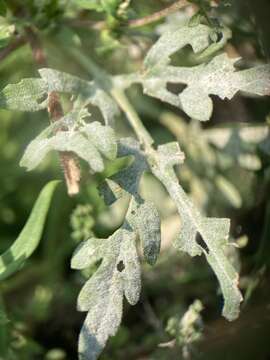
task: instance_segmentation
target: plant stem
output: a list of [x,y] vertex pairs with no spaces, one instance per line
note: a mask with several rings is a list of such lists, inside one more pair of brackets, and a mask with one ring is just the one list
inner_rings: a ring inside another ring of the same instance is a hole
[[[125,24],[122,25],[129,28],[137,28],[145,26],[158,21],[167,16],[173,13],[186,6],[191,5],[188,0],[178,0],[169,6],[152,14],[136,19],[131,19]],[[97,21],[97,22],[86,20],[75,19],[67,22],[68,24],[76,27],[82,27],[91,28],[97,30],[103,30],[106,26],[106,21]]]
[[178,0],[169,6],[165,8],[150,15],[137,19],[133,19],[128,21],[128,27],[132,28],[136,28],[140,27],[156,22],[169,15],[177,11],[182,8],[187,6],[191,4],[186,0]]
[[[79,193],[80,171],[79,165],[76,158],[69,152],[60,152],[59,155],[65,178],[68,194],[72,196]],[[29,27],[25,29],[26,35],[32,50],[34,60],[39,67],[47,67],[47,61],[46,56],[41,45],[38,37],[32,28]],[[63,111],[58,93],[54,92],[48,92],[48,105],[47,109],[50,117],[51,122],[57,121],[64,116]]]
[[126,115],[129,122],[137,136],[141,144],[143,144],[146,149],[149,149],[153,143],[154,142],[151,136],[144,126],[143,123],[139,117],[137,113],[129,101],[125,93],[121,90],[114,89],[110,92],[112,96],[118,104],[119,106]]

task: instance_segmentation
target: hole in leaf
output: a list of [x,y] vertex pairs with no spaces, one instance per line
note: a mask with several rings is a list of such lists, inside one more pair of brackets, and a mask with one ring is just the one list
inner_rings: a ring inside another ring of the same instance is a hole
[[122,272],[125,268],[124,262],[121,260],[117,265],[117,270],[120,272]]
[[166,85],[167,90],[172,93],[176,95],[178,95],[188,86],[185,84],[177,84],[168,82]]
[[132,210],[131,213],[133,215],[135,215],[135,210]]
[[207,245],[203,239],[199,232],[197,232],[196,235],[195,240],[198,245],[207,252],[208,255],[209,253],[209,249]]

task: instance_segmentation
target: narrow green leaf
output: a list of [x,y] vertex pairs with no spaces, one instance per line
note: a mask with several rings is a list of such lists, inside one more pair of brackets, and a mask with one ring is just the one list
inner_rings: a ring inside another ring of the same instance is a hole
[[37,247],[40,241],[46,218],[55,188],[59,183],[59,181],[52,181],[45,185],[40,193],[38,198],[35,203],[27,222],[24,227],[19,236],[7,251],[0,256],[0,280],[5,279],[20,269],[23,265],[25,261],[34,251]]

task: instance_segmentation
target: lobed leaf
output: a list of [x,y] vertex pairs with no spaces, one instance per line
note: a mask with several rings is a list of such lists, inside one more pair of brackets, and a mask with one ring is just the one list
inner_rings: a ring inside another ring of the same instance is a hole
[[[223,99],[231,99],[234,95],[240,91],[261,96],[270,95],[270,65],[263,65],[240,71],[236,71],[235,64],[239,59],[230,59],[227,54],[223,53],[214,57],[213,56],[216,52],[221,50],[231,35],[227,29],[222,30],[221,38],[218,42],[210,41],[214,31],[207,26],[200,24],[196,26],[183,26],[175,30],[170,30],[164,33],[149,51],[145,58],[143,68],[139,73],[113,77],[113,82],[115,87],[127,88],[133,83],[141,83],[146,94],[157,98],[172,105],[180,108],[189,116],[197,120],[205,121],[210,119],[213,111],[213,102],[210,96],[216,95]],[[182,66],[174,66],[170,65],[171,57],[175,52],[180,50],[186,46],[190,44],[196,56],[195,59],[202,64],[188,67]],[[185,84],[186,88],[177,94],[171,92],[168,88],[168,84]],[[209,57],[213,57],[212,60],[208,61]]]
[[151,168],[154,174],[164,185],[177,207],[181,220],[181,228],[179,237],[175,242],[176,248],[180,250],[188,253],[192,256],[200,255],[203,253],[218,278],[223,294],[224,300],[223,315],[229,320],[234,320],[239,315],[239,307],[242,300],[242,296],[238,288],[238,275],[235,270],[226,257],[224,251],[224,247],[228,245],[229,227],[230,223],[229,219],[205,218],[200,213],[194,206],[180,185],[174,172],[172,164],[166,160],[162,154],[165,151],[159,147],[155,159],[155,166]]
[[42,78],[46,83],[50,91],[54,91],[73,94],[77,97],[80,96],[80,101],[85,107],[88,103],[94,105],[100,108],[102,114],[107,125],[112,126],[114,122],[114,119],[119,113],[118,107],[112,99],[96,82],[92,81],[86,81],[72,75],[55,70],[47,68],[39,69],[39,72]]
[[104,198],[106,204],[110,205],[124,195],[124,194],[137,195],[138,191],[139,184],[142,174],[148,169],[148,165],[144,156],[137,141],[131,138],[123,138],[118,143],[118,150],[117,157],[133,156],[133,160],[131,164],[116,174],[105,180],[105,181],[100,187],[100,191]]
[[102,262],[95,274],[86,283],[79,294],[78,301],[78,309],[81,311],[88,311],[88,313],[80,334],[79,341],[79,359],[93,360],[97,358],[105,345],[109,337],[115,335],[121,321],[123,308],[123,299],[124,295],[131,305],[136,304],[139,298],[141,286],[140,269],[137,252],[135,244],[135,236],[133,232],[123,227],[116,231],[112,236],[107,239],[91,239],[81,245],[76,251],[72,259],[71,267],[81,269],[102,258]]
[[[139,144],[133,139],[128,138],[126,139],[121,139],[118,146],[118,156],[133,156],[133,161],[130,165],[111,177],[105,180],[100,189],[106,203],[111,204],[125,194],[130,194],[131,196],[130,208],[126,216],[126,221],[136,235],[138,234],[143,249],[143,253],[146,260],[150,265],[154,265],[160,252],[160,244],[161,240],[160,229],[160,218],[157,210],[154,204],[143,200],[139,194],[139,186],[141,178],[144,172],[149,169],[145,156],[141,150]],[[173,153],[173,157],[178,156]]]
[[[51,134],[56,125],[53,125],[48,128],[39,136],[28,145],[22,158],[20,164],[30,170],[36,167],[45,157],[50,151],[54,150],[62,152],[73,152],[88,163],[91,168],[94,172],[101,172],[104,168],[103,155],[109,159],[114,159],[117,151],[117,145],[114,133],[110,127],[101,125],[97,122],[93,122],[93,123],[80,126],[78,130],[73,130],[73,128],[66,131],[59,130],[53,135]],[[57,125],[65,124],[64,118],[61,123]]]
[[72,75],[55,70],[46,68],[38,70],[42,79],[30,78],[21,80],[18,84],[8,84],[0,93],[0,107],[12,110],[27,111],[37,111],[46,108],[48,104],[48,93],[55,91],[61,93],[68,93],[73,95],[78,100],[79,98],[79,107],[84,108],[90,104],[99,107],[102,114],[107,125],[112,126],[114,122],[114,119],[119,113],[118,107],[109,95],[94,81],[86,81]]

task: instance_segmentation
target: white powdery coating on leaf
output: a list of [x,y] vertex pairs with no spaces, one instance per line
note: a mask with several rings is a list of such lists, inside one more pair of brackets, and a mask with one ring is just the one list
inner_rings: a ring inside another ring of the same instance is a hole
[[235,270],[226,257],[224,251],[224,247],[228,245],[228,239],[230,222],[229,219],[209,218],[203,217],[190,200],[180,185],[173,169],[173,164],[164,157],[164,146],[158,148],[158,154],[155,158],[155,164],[152,168],[153,173],[164,185],[177,207],[181,220],[181,229],[179,237],[175,243],[176,248],[180,250],[188,253],[192,256],[200,255],[204,253],[207,260],[218,278],[223,294],[224,300],[223,315],[229,320],[234,320],[238,316],[240,304],[242,300],[242,296],[238,288],[238,275]]
[[141,286],[140,271],[140,267],[135,242],[136,237],[134,233],[128,230],[121,228],[114,233],[109,239],[91,239],[84,243],[75,251],[72,263],[72,268],[82,269],[102,258],[102,262],[95,274],[86,283],[80,293],[78,299],[78,309],[81,311],[89,311],[80,334],[79,343],[79,355],[80,359],[91,360],[96,360],[106,343],[109,337],[115,335],[121,321],[122,316],[123,298],[125,296],[131,305],[136,304],[139,298]]
[[[191,118],[202,121],[206,121],[210,119],[213,111],[213,102],[210,95],[216,95],[223,99],[231,99],[236,93],[240,91],[256,95],[270,95],[270,65],[262,65],[249,69],[240,71],[236,71],[234,64],[240,59],[237,58],[231,59],[224,53],[214,57],[212,56],[222,49],[231,35],[229,29],[222,29],[222,35],[220,40],[216,43],[211,41],[211,34],[214,30],[204,25],[198,25],[196,26],[183,26],[176,30],[166,32],[152,47],[146,56],[143,69],[136,74],[122,75],[112,78],[112,81],[116,87],[128,88],[132,83],[141,83],[145,94],[155,97],[174,106],[179,107],[188,114]],[[187,45],[191,45],[193,50],[196,55],[199,62],[208,60],[213,57],[211,61],[195,66],[188,67],[174,66],[170,65],[170,56]],[[168,84],[186,84],[187,86],[183,91],[178,94],[171,92],[167,87]]]
[[[113,129],[95,122],[94,123],[81,126],[76,130],[71,129],[67,131],[61,130],[54,134],[55,125],[51,125],[46,129],[35,139],[28,145],[22,158],[20,164],[30,170],[34,169],[45,157],[52,150],[63,152],[72,152],[79,156],[82,159],[86,161],[94,172],[100,172],[104,170],[104,165],[102,155],[110,159],[116,158],[117,146],[116,140]],[[61,124],[65,125],[65,121],[60,119]],[[79,113],[84,117],[84,113],[83,111]],[[67,115],[64,119],[69,117]]]
[[54,91],[68,93],[75,95],[76,97],[80,96],[82,102],[83,101],[84,105],[91,104],[99,107],[107,125],[112,126],[114,122],[114,118],[119,114],[119,110],[116,104],[110,96],[93,81],[86,81],[72,75],[55,70],[46,68],[38,70],[42,78],[47,84],[50,90],[50,91]]

